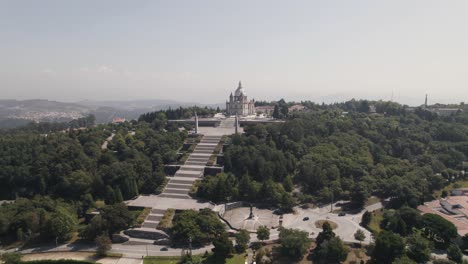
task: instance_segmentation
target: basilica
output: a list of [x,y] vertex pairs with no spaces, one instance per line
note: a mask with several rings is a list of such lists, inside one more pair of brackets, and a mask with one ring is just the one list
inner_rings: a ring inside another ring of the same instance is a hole
[[235,91],[234,96],[231,92],[229,99],[229,101],[226,101],[226,111],[227,115],[237,115],[241,116],[254,115],[255,113],[255,109],[254,100],[250,100],[250,102],[247,98],[247,94],[242,86],[241,82],[239,82],[238,87]]

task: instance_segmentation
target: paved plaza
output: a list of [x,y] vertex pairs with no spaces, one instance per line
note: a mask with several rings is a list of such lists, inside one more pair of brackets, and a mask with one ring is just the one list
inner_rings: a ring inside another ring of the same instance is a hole
[[237,229],[244,229],[248,231],[255,232],[259,226],[266,226],[270,228],[279,226],[279,215],[275,215],[271,210],[263,209],[253,208],[253,213],[254,217],[251,219],[249,218],[250,214],[250,207],[241,207],[229,210],[224,213],[223,218],[227,220],[231,225],[233,227]]

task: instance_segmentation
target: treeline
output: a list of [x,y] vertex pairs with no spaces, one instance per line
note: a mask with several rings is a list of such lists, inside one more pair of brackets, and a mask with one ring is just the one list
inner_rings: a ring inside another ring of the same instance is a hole
[[16,119],[11,121],[17,122],[9,126],[7,125],[3,127],[1,125],[0,128],[11,128],[18,127],[18,124],[24,124],[20,128],[8,130],[4,129],[4,131],[14,132],[15,131],[26,131],[42,133],[42,134],[54,132],[63,131],[70,129],[87,128],[94,126],[96,120],[94,115],[88,115],[88,116],[72,120],[68,122],[40,122],[38,123],[26,121],[23,119]]
[[186,107],[188,108],[181,107],[174,109],[170,108],[166,110],[162,110],[155,112],[147,113],[140,116],[138,120],[143,121],[150,123],[154,122],[156,120],[164,118],[174,120],[179,119],[183,119],[192,118],[197,112],[197,116],[202,117],[209,117],[215,114],[220,112],[219,107],[215,109],[207,107],[200,107],[194,106],[192,107]]

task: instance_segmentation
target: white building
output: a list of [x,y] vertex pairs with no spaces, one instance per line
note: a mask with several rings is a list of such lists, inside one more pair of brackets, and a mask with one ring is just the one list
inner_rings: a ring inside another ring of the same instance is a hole
[[239,116],[254,115],[255,113],[255,109],[254,100],[248,100],[247,95],[240,81],[238,87],[235,91],[234,95],[234,97],[232,93],[230,94],[229,101],[226,101],[226,111],[227,115],[241,115]]

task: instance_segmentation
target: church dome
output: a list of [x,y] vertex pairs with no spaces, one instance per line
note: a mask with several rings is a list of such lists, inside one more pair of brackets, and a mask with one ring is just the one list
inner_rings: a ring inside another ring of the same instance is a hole
[[235,92],[235,96],[246,96],[246,93],[243,87],[242,86],[241,82],[239,80],[239,84],[238,87]]

